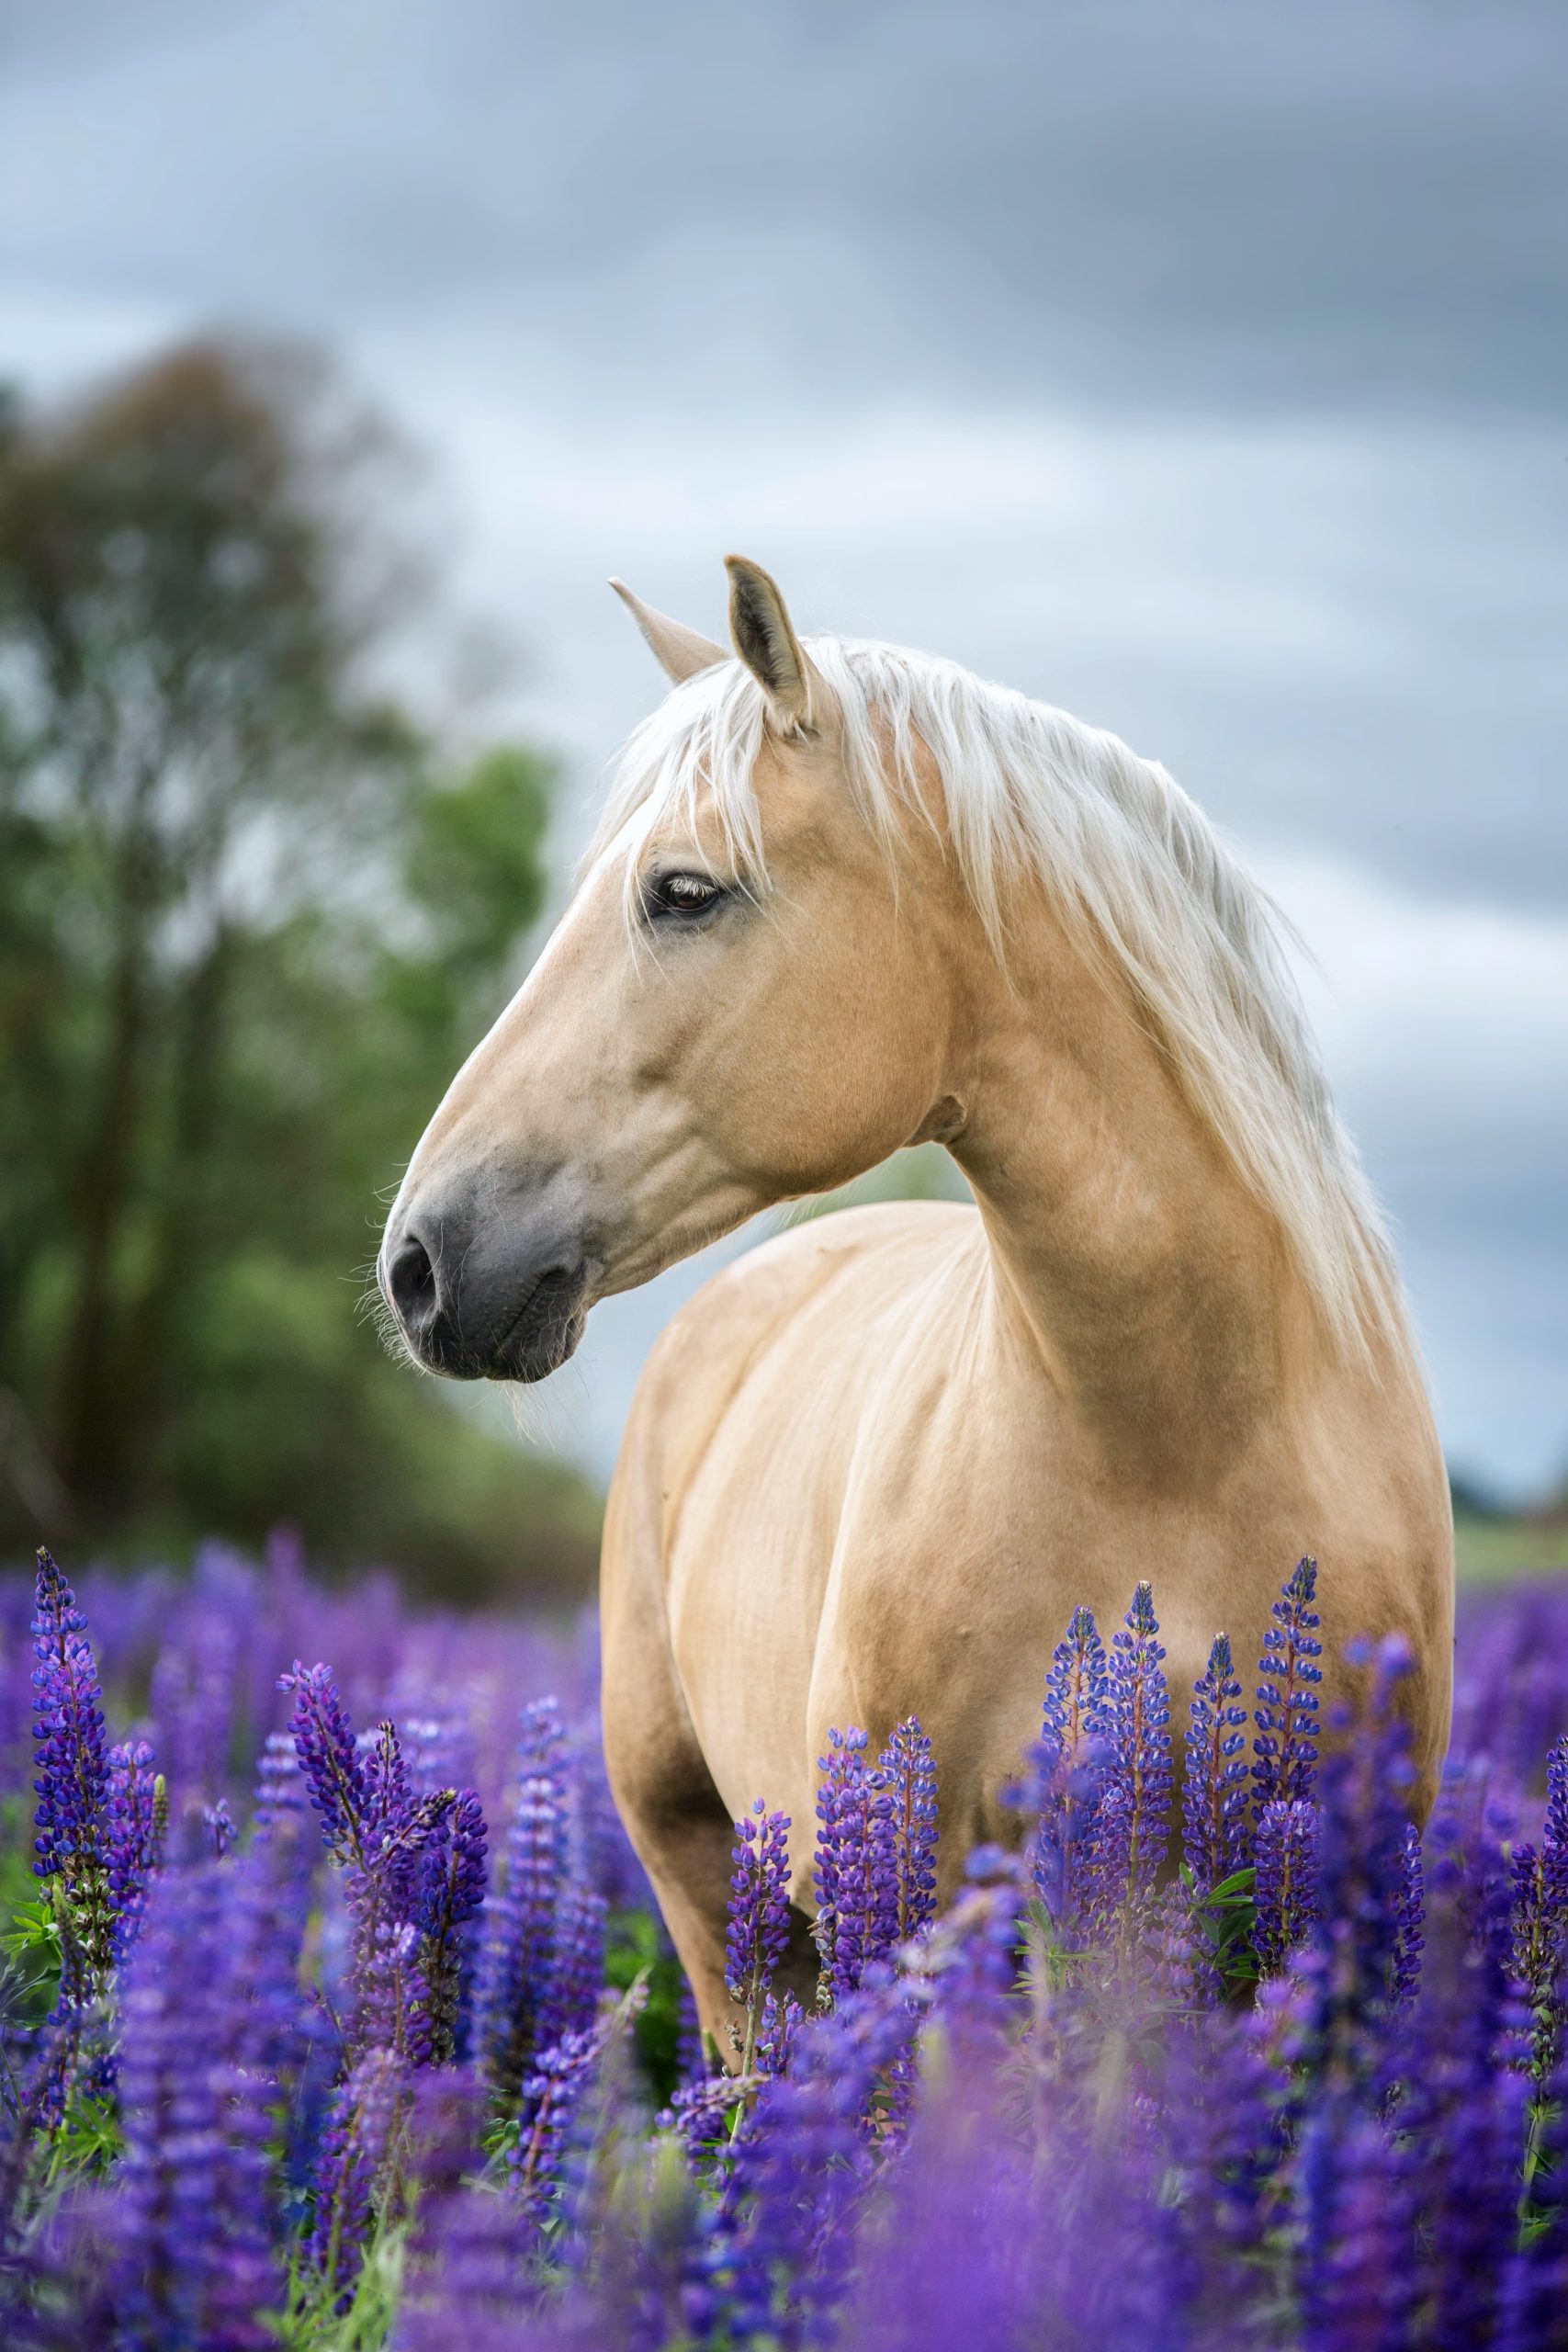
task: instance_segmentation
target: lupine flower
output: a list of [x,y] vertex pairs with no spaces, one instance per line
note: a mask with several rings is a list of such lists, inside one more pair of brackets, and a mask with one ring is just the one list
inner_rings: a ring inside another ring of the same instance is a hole
[[494,2090],[503,2106],[515,2104],[539,2043],[540,2013],[547,1996],[555,1939],[556,1905],[567,1861],[567,1797],[558,1707],[549,1699],[525,1709],[518,1764],[518,1796],[507,1839],[503,1881],[484,1905],[486,1927],[476,1985],[476,2049]]
[[900,1943],[924,1931],[935,1914],[935,1859],[938,1831],[937,1778],[931,1742],[915,1715],[897,1726],[879,1759],[878,1770],[888,1796],[891,1856],[897,1897],[896,1935]]
[[1078,1755],[1088,1742],[1108,1737],[1109,1672],[1105,1650],[1092,1611],[1082,1606],[1074,1611],[1065,1639],[1055,1648],[1046,1679],[1042,1740],[1066,1758]]
[[254,1812],[256,1837],[271,1838],[299,1825],[307,1810],[306,1789],[293,1739],[288,1733],[267,1733],[258,1767]]
[[66,1898],[65,1929],[79,1949],[89,1978],[107,1970],[112,1959],[113,1920],[106,1847],[108,1769],[101,1690],[82,1611],[51,1553],[38,1551],[33,1645],[35,1872],[40,1879],[58,1875]]
[[541,2052],[523,2090],[524,2120],[513,2163],[514,2186],[525,2214],[537,2228],[548,2219],[560,2185],[560,2169],[572,2123],[590,2087],[603,2051],[604,2034],[593,2030],[570,2033]]
[[1184,1858],[1198,1889],[1204,1892],[1232,1876],[1244,1864],[1247,1838],[1247,1764],[1244,1754],[1247,1709],[1240,1703],[1241,1685],[1234,1670],[1229,1635],[1222,1634],[1214,1638],[1205,1672],[1195,1687],[1186,1737],[1186,1776],[1183,1795]]
[[1406,1804],[1414,1777],[1408,1726],[1393,1709],[1394,1687],[1411,1665],[1408,1647],[1400,1635],[1390,1635],[1375,1649],[1364,1642],[1348,1645],[1347,1658],[1373,1669],[1366,1707],[1347,1744],[1332,1753],[1324,1770],[1317,1925],[1300,1965],[1314,1987],[1314,2013],[1308,2045],[1312,2063],[1362,2076],[1371,2070],[1370,2028],[1396,1993],[1396,1964],[1405,1887]]
[[140,1932],[148,1878],[161,1857],[160,1795],[164,1786],[151,1746],[142,1739],[117,1745],[108,1751],[108,1781],[106,1805],[106,1837],[108,1879],[114,1914],[113,1951],[117,1963],[122,1961]]
[[1304,1939],[1315,1912],[1321,1826],[1318,1808],[1312,1803],[1276,1801],[1263,1806],[1255,1835],[1255,1948],[1260,1972],[1266,1975],[1279,1973],[1292,1952]]
[[788,1946],[790,1932],[788,1816],[765,1811],[763,1799],[758,1798],[750,1815],[737,1822],[728,1916],[726,1981],[730,1996],[747,2013],[741,2072],[750,2074],[764,2003],[774,1973]]
[[1257,1812],[1272,1802],[1303,1802],[1313,1797],[1316,1777],[1318,1725],[1321,1643],[1316,1637],[1321,1620],[1314,1608],[1317,1563],[1309,1556],[1302,1558],[1271,1610],[1273,1623],[1265,1634],[1255,1707],[1253,1798]]
[[341,2311],[347,2308],[350,2289],[362,2266],[376,2204],[408,2086],[407,2066],[392,2048],[373,2046],[363,2055],[338,2093],[323,2146],[308,2256],[332,2308]]
[[487,1832],[481,1804],[476,1791],[458,1791],[418,1859],[413,1890],[415,1920],[422,1938],[421,1966],[429,1998],[433,2063],[442,2065],[457,2053],[460,2015],[468,1965],[465,1928],[482,1907],[486,1886]]
[[897,1935],[897,1901],[892,1837],[891,1801],[877,1773],[865,1764],[866,1734],[853,1727],[829,1730],[829,1756],[819,1759],[820,1780],[817,1803],[818,1829],[814,1877],[818,1907],[816,1927],[824,1988],[834,2000],[856,1988],[866,1967],[890,1951]]
[[209,2346],[229,2352],[261,2352],[276,2339],[270,2317],[283,2292],[272,2218],[270,2141],[298,2006],[296,1924],[251,1866],[209,1864],[161,1874],[149,1898],[145,1928],[128,1964],[123,1994],[119,2086],[127,2147],[119,2199],[118,2308],[129,2341]]
[[1119,1920],[1125,1923],[1150,1897],[1168,1848],[1172,1780],[1168,1697],[1150,1585],[1139,1583],[1123,1627],[1112,1638],[1104,1708],[1109,1760],[1094,1831],[1092,1902],[1101,1934]]
[[1393,1959],[1394,1996],[1403,2001],[1412,1996],[1419,1981],[1424,1939],[1425,1894],[1421,1835],[1413,1823],[1406,1824],[1402,1870],[1395,1902],[1395,1935]]
[[328,1849],[338,1860],[369,1866],[364,1838],[369,1795],[365,1770],[349,1720],[327,1667],[320,1664],[308,1669],[297,1659],[291,1672],[280,1678],[280,1688],[294,1694],[289,1730],[311,1804],[321,1816]]

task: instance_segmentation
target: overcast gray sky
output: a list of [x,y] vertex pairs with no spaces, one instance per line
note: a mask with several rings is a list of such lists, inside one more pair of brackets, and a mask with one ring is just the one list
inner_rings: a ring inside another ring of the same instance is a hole
[[[1397,1224],[1451,1458],[1516,1491],[1542,1484],[1568,1459],[1568,824],[1563,520],[1568,491],[1568,14],[1553,0],[1089,0],[750,7],[407,0],[141,0],[138,6],[0,0],[0,368],[43,393],[213,320],[319,335],[432,452],[429,511],[462,602],[525,639],[531,666],[513,714],[562,748],[573,779],[559,846],[575,848],[599,769],[657,690],[648,660],[602,585],[608,571],[716,633],[723,551],[738,545],[779,572],[800,622],[928,645],[1113,728],[1171,767],[1232,834],[1307,933],[1322,969],[1306,982],[1343,1102]],[[547,1411],[561,1441],[604,1465],[642,1350],[694,1275],[602,1309]]]

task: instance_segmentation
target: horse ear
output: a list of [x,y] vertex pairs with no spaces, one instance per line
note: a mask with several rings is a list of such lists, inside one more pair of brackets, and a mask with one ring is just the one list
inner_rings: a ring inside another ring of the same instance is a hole
[[739,555],[725,558],[730,583],[729,626],[736,652],[762,686],[773,716],[785,730],[810,725],[815,672],[800,646],[777,584],[761,566]]
[[724,647],[646,605],[618,579],[612,578],[609,584],[629,609],[644,639],[670,678],[677,684],[730,657]]

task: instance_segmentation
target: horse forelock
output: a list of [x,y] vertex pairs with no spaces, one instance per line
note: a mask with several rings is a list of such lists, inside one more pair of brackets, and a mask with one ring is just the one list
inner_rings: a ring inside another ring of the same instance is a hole
[[[1188,1096],[1277,1226],[1329,1333],[1355,1350],[1404,1314],[1379,1207],[1334,1107],[1284,950],[1286,922],[1193,801],[1159,764],[1140,758],[1117,738],[935,655],[824,635],[803,642],[836,702],[845,775],[858,809],[892,854],[913,813],[926,813],[918,764],[922,745],[940,778],[947,832],[991,951],[1008,960],[1012,885],[1032,873],[1092,955],[1110,953],[1153,1026]],[[721,662],[678,685],[627,741],[587,863],[610,854],[636,811],[649,827],[716,825],[736,875],[758,888],[766,881],[766,831],[753,776],[768,718],[761,689],[741,662]],[[635,905],[635,861],[627,858],[626,906]]]

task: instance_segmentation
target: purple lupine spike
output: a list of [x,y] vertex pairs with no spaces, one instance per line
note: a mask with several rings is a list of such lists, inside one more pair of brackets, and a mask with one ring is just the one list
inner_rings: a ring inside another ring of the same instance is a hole
[[1088,1742],[1108,1736],[1109,1670],[1105,1649],[1092,1611],[1080,1605],[1072,1614],[1065,1639],[1056,1647],[1046,1677],[1042,1741],[1067,1758],[1077,1756]]
[[525,1711],[518,1762],[518,1797],[507,1838],[502,1882],[487,1898],[475,1999],[475,2048],[497,2097],[509,2107],[516,2102],[536,2049],[554,1939],[556,1901],[567,1865],[567,1801],[559,1712],[554,1699],[536,1702]]
[[370,1732],[359,1735],[355,1746],[361,1773],[367,1821],[373,1830],[384,1834],[394,1831],[406,1818],[411,1799],[410,1777],[395,1724],[383,1718]]
[[1036,1817],[1027,1850],[1036,1892],[1058,1936],[1073,1941],[1087,1920],[1094,1887],[1093,1849],[1095,1826],[1111,1744],[1107,1718],[1108,1673],[1105,1650],[1092,1611],[1081,1605],[1073,1611],[1065,1639],[1056,1645],[1046,1677],[1041,1738],[1031,1756],[1031,1776],[1019,1796]]
[[1267,1976],[1280,1973],[1292,1951],[1303,1942],[1315,1913],[1321,1826],[1318,1808],[1313,1803],[1276,1801],[1265,1806],[1258,1818],[1255,1838],[1255,1948],[1260,1973]]
[[1117,1920],[1126,1921],[1151,1895],[1169,1845],[1169,1811],[1172,1783],[1168,1696],[1150,1585],[1146,1581],[1138,1584],[1123,1627],[1112,1637],[1105,1708],[1109,1758],[1096,1826],[1093,1861],[1095,1913],[1102,1934]]
[[763,2008],[773,1974],[789,1944],[790,1927],[788,1834],[792,1824],[786,1815],[768,1812],[759,1797],[750,1815],[737,1822],[728,1916],[726,1981],[730,1996],[747,2013],[741,2072],[750,2074]]
[[323,2144],[307,2256],[332,2310],[346,2311],[354,2281],[361,2269],[380,2181],[400,2115],[406,2105],[408,2084],[405,2064],[390,2047],[373,2047],[361,2058],[338,2092]]
[[889,1798],[892,1860],[896,1892],[896,1938],[901,1943],[924,1932],[935,1914],[935,1858],[938,1836],[937,1777],[932,1746],[917,1715],[897,1726],[879,1759],[878,1770]]
[[420,1857],[415,1880],[415,1919],[422,1937],[421,1967],[429,1996],[432,2046],[435,2064],[445,2064],[457,2054],[468,1955],[464,1929],[480,1912],[486,1891],[487,1830],[479,1797],[472,1789],[457,1792],[450,1807]]
[[1186,1777],[1183,1793],[1184,1857],[1197,1890],[1206,1892],[1232,1876],[1245,1861],[1248,1768],[1244,1752],[1247,1710],[1240,1702],[1241,1685],[1235,1673],[1229,1637],[1223,1633],[1214,1638],[1205,1672],[1195,1686],[1186,1736]]
[[1314,1989],[1308,2050],[1317,2062],[1360,2074],[1371,2066],[1371,2048],[1393,1997],[1405,1872],[1409,1792],[1415,1778],[1408,1725],[1394,1709],[1395,1686],[1412,1667],[1408,1645],[1393,1634],[1376,1647],[1360,1641],[1347,1645],[1347,1659],[1372,1669],[1367,1702],[1348,1743],[1331,1752],[1321,1776],[1323,1804],[1317,1916],[1312,1942],[1301,1963]]
[[519,2138],[511,2160],[513,2187],[529,2221],[539,2229],[558,2213],[569,2224],[578,2218],[570,2208],[581,2201],[583,2173],[607,2060],[638,2015],[646,1998],[646,1986],[637,1986],[590,2030],[572,2032],[539,2053],[523,2090]]
[[175,1636],[161,1650],[152,1670],[150,1695],[152,1718],[172,1786],[183,1801],[211,1801],[224,1791],[233,1732],[232,1713],[239,1640],[232,1623],[214,1609],[201,1607],[192,1611]]
[[852,1726],[829,1732],[829,1755],[819,1759],[815,1880],[818,1908],[815,1931],[821,1957],[823,1987],[835,2000],[857,1987],[864,1969],[890,1951],[897,1937],[897,1898],[891,1836],[891,1802],[877,1775],[865,1762],[867,1734]]
[[[83,1613],[52,1555],[41,1547],[37,1553],[32,1679],[34,1718],[35,1874],[40,1878],[58,1876],[67,1903],[63,1928],[78,1946],[86,1985],[107,1970],[112,1962],[113,1912],[107,1874],[106,1811],[108,1791],[108,1769],[101,1689]],[[68,1954],[64,1973],[73,1973]]]
[[[822,2344],[854,2256],[851,2224],[874,2168],[878,2135],[869,2125],[880,2092],[913,2043],[922,2012],[919,1986],[880,1966],[831,2013],[800,2032],[789,2068],[761,2086],[752,2116],[733,2144],[733,2172],[708,2248],[707,2269],[737,2341],[765,2340],[793,2346]],[[921,1968],[929,1964],[935,1939],[919,1947]]]
[[1404,2002],[1413,1996],[1419,1982],[1424,1939],[1424,1868],[1420,1833],[1413,1823],[1406,1824],[1402,1868],[1395,1900],[1394,1940],[1393,1957],[1393,1981],[1395,1998]]
[[249,1859],[160,1872],[149,1891],[144,1929],[128,1962],[122,1984],[119,2098],[127,2146],[117,2196],[116,2342],[220,2346],[231,2352],[260,2352],[276,2342],[284,2280],[276,2245],[271,2150],[278,2109],[288,2103],[290,2047],[301,2022],[298,1967],[303,1906],[282,1905],[258,1865]]
[[122,1962],[140,1932],[149,1876],[160,1860],[159,1792],[163,1784],[152,1747],[144,1739],[122,1743],[109,1749],[106,1824],[108,1880],[115,1916],[113,1951],[117,1963]]
[[424,1855],[442,1842],[454,1801],[452,1792],[410,1802],[401,1820],[380,1829],[370,1867],[349,1871],[344,1892],[354,1921],[353,1978],[356,2000],[350,2041],[355,2050],[379,2044],[419,2066],[432,2064],[439,2042],[431,1987],[424,1974],[420,1932],[415,1918],[416,1893]]
[[321,1816],[327,1849],[338,1860],[367,1868],[369,1858],[366,1838],[368,1795],[363,1764],[357,1752],[354,1731],[328,1668],[321,1664],[308,1669],[297,1659],[291,1672],[280,1678],[279,1688],[294,1695],[289,1729],[311,1804]]
[[1314,1608],[1317,1566],[1315,1559],[1305,1555],[1298,1564],[1271,1609],[1273,1623],[1265,1634],[1254,1712],[1257,1732],[1254,1742],[1253,1802],[1258,1814],[1269,1803],[1311,1800],[1314,1791],[1318,1754],[1319,1698],[1321,1643],[1316,1637],[1321,1620]]
[[303,1822],[308,1808],[306,1789],[293,1739],[288,1733],[268,1732],[258,1765],[254,1813],[254,1831],[258,1838],[271,1838],[290,1834]]
[[539,2046],[560,2041],[570,2033],[587,2031],[593,2024],[604,1976],[606,1917],[605,1898],[576,1875],[569,1875],[557,1898],[546,1982],[541,1999],[537,2031]]

